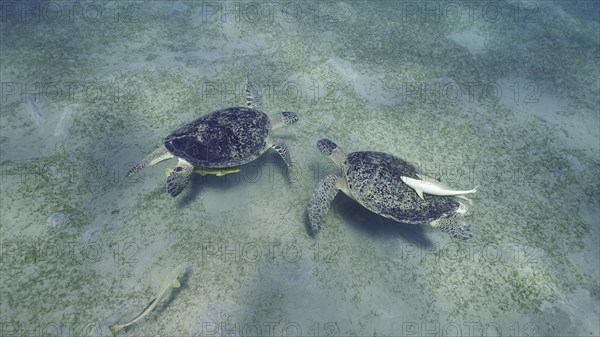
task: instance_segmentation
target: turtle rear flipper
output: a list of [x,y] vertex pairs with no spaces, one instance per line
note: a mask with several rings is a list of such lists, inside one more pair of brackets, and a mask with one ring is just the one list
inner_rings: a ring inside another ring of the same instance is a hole
[[335,175],[329,175],[320,181],[309,201],[308,213],[311,227],[314,234],[317,235],[321,228],[321,220],[328,212],[331,203],[334,199],[340,189],[341,178]]
[[167,190],[169,194],[173,197],[177,197],[185,187],[189,181],[192,172],[194,168],[191,164],[184,160],[179,159],[178,163],[176,167],[170,174],[167,179]]
[[472,238],[471,224],[464,221],[455,217],[446,218],[435,220],[437,221],[432,222],[432,226],[442,231],[448,233],[452,237],[458,239],[467,240]]
[[431,225],[435,228],[447,233],[454,238],[460,239],[467,240],[472,238],[471,224],[466,222],[464,219],[465,216],[470,213],[469,207],[463,203],[459,201],[459,207],[456,211],[451,214],[447,216],[443,217],[431,222]]
[[125,176],[129,177],[133,175],[142,169],[147,166],[151,166],[159,162],[174,157],[164,145],[162,146],[155,150],[144,158],[144,159],[131,168]]

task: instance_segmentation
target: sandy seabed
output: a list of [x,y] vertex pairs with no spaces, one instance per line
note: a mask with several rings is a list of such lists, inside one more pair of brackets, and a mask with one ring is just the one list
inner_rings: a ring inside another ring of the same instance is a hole
[[[178,288],[144,320],[123,334],[138,336],[600,336],[599,203],[600,124],[598,91],[599,27],[597,3],[576,1],[510,3],[353,1],[339,2],[92,2],[2,1],[0,42],[2,95],[0,122],[1,193],[0,198],[0,325],[4,335],[107,336],[111,324],[130,321],[145,308],[161,286],[160,277],[180,264],[187,268]],[[338,170],[314,145],[323,136],[334,140],[347,152],[366,150],[391,152],[454,187],[464,189],[479,185],[472,216],[473,240],[460,242],[428,226],[402,225],[373,214],[342,193],[335,199],[318,237],[310,236],[306,208],[317,181]],[[165,169],[175,165],[174,158],[146,169],[130,180],[124,177],[131,165],[159,146],[163,138],[177,126],[216,109],[245,105],[243,86],[247,74],[260,87],[266,112],[295,111],[300,122],[273,132],[288,144],[296,168],[289,172],[273,151],[225,177],[195,176],[179,198],[172,199],[165,191]]]

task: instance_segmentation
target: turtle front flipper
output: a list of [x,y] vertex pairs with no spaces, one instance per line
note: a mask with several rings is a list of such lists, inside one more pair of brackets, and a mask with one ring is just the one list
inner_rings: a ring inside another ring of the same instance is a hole
[[125,176],[129,177],[133,175],[142,169],[147,166],[151,166],[159,162],[174,157],[163,144],[162,146],[155,150],[144,158],[144,159],[131,168]]
[[290,155],[287,146],[282,140],[278,139],[276,139],[271,146],[277,153],[281,156],[288,168],[292,168],[292,163]]
[[263,111],[262,108],[262,98],[256,89],[256,88],[247,75],[246,80],[245,90],[246,92],[246,99],[248,107],[259,111]]
[[189,181],[192,172],[194,168],[190,163],[180,158],[176,167],[167,178],[167,190],[169,194],[173,197],[177,197],[185,187]]
[[328,212],[331,203],[334,199],[340,189],[341,178],[335,175],[329,175],[319,182],[312,195],[309,202],[308,213],[311,227],[314,234],[317,235],[321,228],[321,220]]

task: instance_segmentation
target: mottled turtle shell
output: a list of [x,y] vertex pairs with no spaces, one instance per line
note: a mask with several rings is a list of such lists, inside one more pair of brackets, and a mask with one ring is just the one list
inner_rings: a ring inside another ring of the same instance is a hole
[[401,176],[419,179],[416,175],[417,171],[413,165],[399,158],[386,153],[366,151],[368,152],[353,152],[348,155],[344,164],[344,173],[350,192],[355,199],[370,210],[385,217],[404,223],[423,224],[449,214],[456,210],[460,206],[453,198],[424,194],[424,200],[419,197],[416,191],[401,181]]
[[174,155],[187,161],[195,166],[212,167],[228,167],[241,165],[249,162],[260,156],[266,149],[266,142],[271,126],[271,122],[268,116],[263,112],[246,107],[234,107],[216,111],[192,121],[173,131],[164,141],[165,147]]

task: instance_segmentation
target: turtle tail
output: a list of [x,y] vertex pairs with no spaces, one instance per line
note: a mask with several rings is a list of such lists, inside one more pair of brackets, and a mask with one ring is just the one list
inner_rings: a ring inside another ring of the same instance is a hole
[[464,218],[472,212],[466,204],[459,202],[459,208],[451,214],[431,222],[432,227],[436,228],[442,231],[448,233],[452,237],[458,239],[467,240],[472,238],[471,224],[465,221]]
[[159,162],[174,157],[163,144],[162,146],[155,150],[144,158],[143,160],[139,162],[130,169],[126,175],[128,177],[133,175],[142,169],[147,166],[151,166]]

